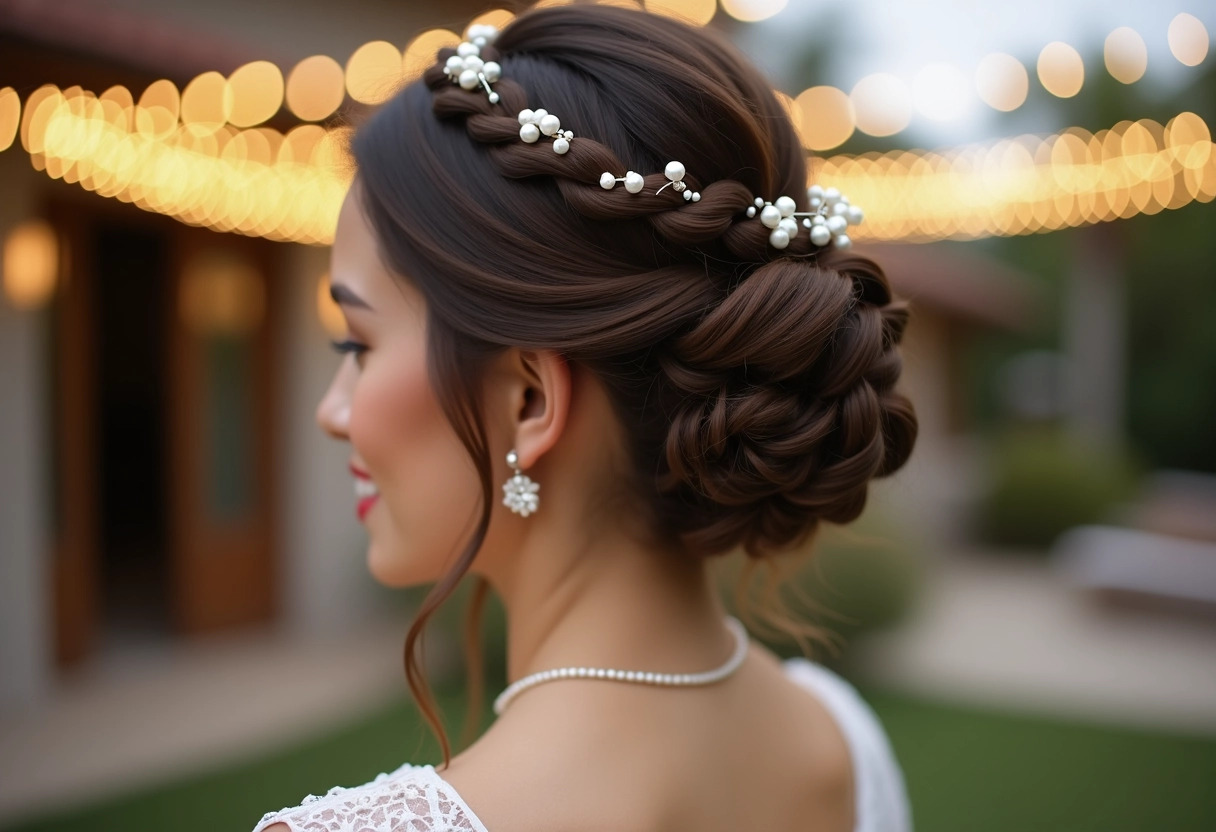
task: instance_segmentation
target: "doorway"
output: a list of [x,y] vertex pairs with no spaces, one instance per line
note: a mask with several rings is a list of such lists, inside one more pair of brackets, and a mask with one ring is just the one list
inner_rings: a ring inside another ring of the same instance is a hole
[[94,480],[99,511],[98,536],[99,623],[102,649],[111,642],[165,638],[171,631],[166,442],[166,315],[170,269],[168,239],[161,229],[100,222],[93,227],[91,251],[98,290],[94,296],[97,381],[97,470]]

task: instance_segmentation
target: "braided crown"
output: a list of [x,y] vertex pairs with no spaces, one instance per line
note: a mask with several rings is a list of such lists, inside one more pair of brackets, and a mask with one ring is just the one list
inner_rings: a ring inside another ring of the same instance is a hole
[[[800,212],[794,198],[783,195],[771,201],[747,193],[747,202],[732,214],[720,233],[727,233],[741,211],[749,220],[758,216],[767,233],[767,244],[777,250],[787,249],[799,238],[800,226],[808,232],[805,238],[813,248],[832,244],[837,248],[848,248],[852,244],[846,230],[863,222],[864,214],[835,188],[812,185],[806,193],[809,210]],[[469,27],[467,36],[441,64],[443,77],[463,90],[486,93],[486,101],[492,105],[502,102],[502,93],[489,85],[502,80],[502,69],[492,45],[498,36],[497,28],[486,23]],[[559,157],[570,153],[575,137],[573,131],[563,128],[559,117],[542,108],[521,107],[515,119],[519,126],[516,136],[525,143],[536,145],[544,137],[553,138],[551,148]],[[610,151],[601,144],[580,139],[580,143],[591,145],[614,162],[595,179],[602,189],[610,191],[621,181],[627,194],[641,194],[648,183],[647,177],[630,169],[620,176],[612,172],[622,168]],[[657,197],[668,188],[688,203],[700,202],[703,194],[685,182],[687,171],[681,162],[673,160],[666,165],[661,183],[652,175],[653,196]],[[485,120],[492,117],[482,109],[464,111],[470,118],[470,132],[479,140],[497,143],[507,142],[507,137]],[[433,90],[439,78],[433,69],[425,76]],[[641,204],[639,213],[654,214],[656,206]],[[435,110],[442,115],[448,109],[437,100]],[[756,256],[755,245],[748,245],[746,254]],[[562,172],[555,170],[536,170],[537,174]],[[671,208],[669,200],[658,207]],[[584,214],[595,217],[595,212],[584,210]],[[712,183],[708,189],[727,183]]]

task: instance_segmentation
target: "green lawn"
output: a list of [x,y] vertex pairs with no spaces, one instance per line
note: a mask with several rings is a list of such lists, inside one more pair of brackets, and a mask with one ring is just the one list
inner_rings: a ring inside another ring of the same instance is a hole
[[[906,772],[917,832],[1059,832],[1168,830],[1172,832],[1216,830],[1216,741],[1082,725],[944,706],[862,687],[862,691],[882,718]],[[292,748],[199,777],[112,799],[97,805],[9,828],[6,832],[248,832],[264,812],[297,803],[307,792],[322,793],[333,785],[355,785],[406,761],[438,762],[438,749],[410,706],[403,702],[381,713]],[[449,694],[440,699],[449,714],[461,714],[459,699]],[[451,734],[459,731],[458,716],[448,718]]]

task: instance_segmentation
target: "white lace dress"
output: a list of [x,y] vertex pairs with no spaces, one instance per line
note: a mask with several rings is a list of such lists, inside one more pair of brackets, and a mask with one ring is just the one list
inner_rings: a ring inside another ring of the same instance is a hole
[[[300,805],[265,814],[252,832],[259,832],[275,822],[283,822],[294,832],[387,832],[392,829],[413,832],[446,832],[450,830],[489,832],[473,811],[432,766],[406,764],[391,772],[378,775],[373,781],[351,788],[335,787],[323,796],[308,795]],[[851,752],[854,773],[857,823],[854,832],[912,832],[911,811],[901,770],[877,716],[851,684],[827,668],[799,657],[783,662],[788,676],[819,698],[840,725]]]

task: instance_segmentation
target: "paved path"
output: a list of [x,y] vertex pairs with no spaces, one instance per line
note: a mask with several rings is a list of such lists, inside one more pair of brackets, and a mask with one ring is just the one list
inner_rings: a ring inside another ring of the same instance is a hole
[[35,708],[0,713],[0,827],[43,810],[87,803],[110,794],[194,774],[346,722],[402,696],[405,689],[400,659],[407,622],[383,622],[338,643],[306,642],[270,632],[217,638],[201,643],[159,643],[118,649],[65,681],[49,700]]
[[900,629],[857,643],[858,672],[876,683],[940,700],[1104,722],[1216,736],[1216,619],[1110,606],[1070,586],[1066,578],[1040,559],[976,554],[947,556],[933,567],[917,612]]

